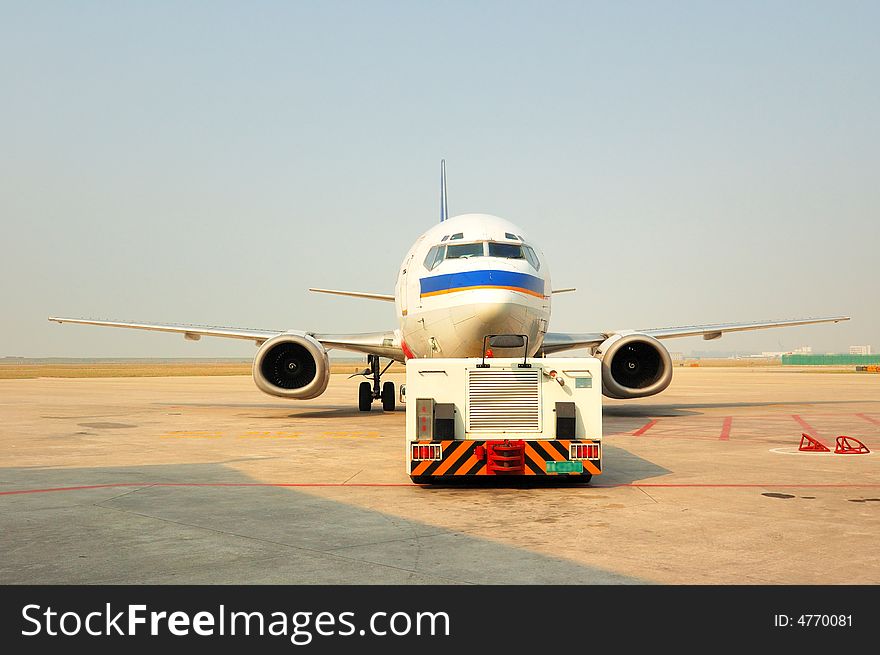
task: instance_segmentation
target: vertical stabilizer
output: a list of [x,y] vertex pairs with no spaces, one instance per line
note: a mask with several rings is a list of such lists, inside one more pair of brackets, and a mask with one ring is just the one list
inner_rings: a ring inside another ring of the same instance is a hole
[[447,193],[446,176],[445,159],[441,161],[441,182],[440,215],[440,221],[442,222],[448,219]]

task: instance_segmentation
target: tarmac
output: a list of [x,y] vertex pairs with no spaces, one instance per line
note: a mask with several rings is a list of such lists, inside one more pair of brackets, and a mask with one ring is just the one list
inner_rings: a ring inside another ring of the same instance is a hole
[[[358,380],[335,374],[326,393],[314,401],[283,401],[260,394],[249,377],[206,377],[0,380],[0,584],[78,583],[497,584],[689,583],[696,584],[880,583],[880,375],[771,367],[767,368],[677,368],[671,387],[659,396],[635,401],[607,401],[604,409],[605,471],[588,485],[521,487],[424,487],[411,484],[404,468],[404,411],[360,413],[355,406]],[[799,452],[797,448],[803,431],[832,446],[837,435],[857,437],[873,451],[862,456]]]

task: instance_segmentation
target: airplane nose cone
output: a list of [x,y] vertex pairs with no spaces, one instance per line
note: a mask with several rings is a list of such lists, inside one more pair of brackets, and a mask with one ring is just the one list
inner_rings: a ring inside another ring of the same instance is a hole
[[505,303],[488,303],[479,305],[474,308],[474,317],[482,329],[489,330],[487,333],[499,333],[507,328],[510,323],[511,310],[513,306]]
[[[482,340],[488,335],[511,334],[524,334],[528,336],[530,345],[534,345],[537,337],[537,325],[538,317],[533,309],[519,303],[516,292],[494,291],[493,302],[484,302],[469,304],[466,312],[462,306],[456,314],[458,320],[455,324],[455,331],[461,345],[472,344],[467,348],[468,352],[457,356],[482,356]],[[521,356],[522,349],[495,349],[495,356]]]

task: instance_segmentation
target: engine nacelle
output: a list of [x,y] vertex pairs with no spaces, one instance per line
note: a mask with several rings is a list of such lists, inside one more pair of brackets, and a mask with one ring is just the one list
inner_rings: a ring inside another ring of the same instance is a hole
[[323,393],[328,385],[330,376],[329,356],[323,346],[310,335],[282,334],[265,341],[260,347],[253,362],[253,378],[258,388],[269,395],[292,399],[312,399]]
[[602,376],[603,394],[611,398],[625,399],[649,396],[659,393],[668,387],[672,380],[673,368],[671,357],[665,347],[656,339],[647,335],[646,334],[614,335],[602,343],[594,354],[602,360]]

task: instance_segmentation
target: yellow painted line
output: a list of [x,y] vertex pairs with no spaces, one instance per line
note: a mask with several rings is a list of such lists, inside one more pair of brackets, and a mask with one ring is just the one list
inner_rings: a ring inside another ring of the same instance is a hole
[[167,433],[159,436],[160,438],[185,439],[190,438],[194,439],[203,438],[221,438],[223,434],[219,433],[197,432],[199,433],[175,432],[173,433]]
[[302,437],[302,434],[297,432],[260,432],[253,431],[238,436],[241,438],[270,439],[290,439]]
[[382,435],[376,431],[367,432],[349,431],[325,431],[320,435],[324,438],[378,438]]

